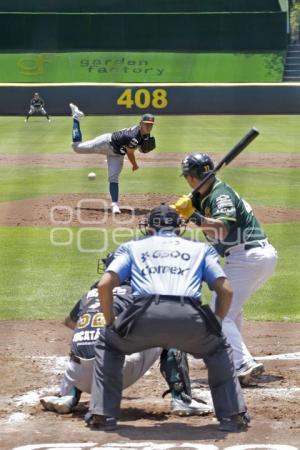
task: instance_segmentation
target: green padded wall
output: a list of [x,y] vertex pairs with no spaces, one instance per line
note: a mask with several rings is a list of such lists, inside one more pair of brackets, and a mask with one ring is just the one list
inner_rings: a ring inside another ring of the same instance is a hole
[[141,0],[0,0],[0,11],[9,11],[14,12],[19,11],[23,12],[27,11],[36,12],[171,12],[181,11],[197,12],[232,11],[279,11],[280,9],[278,0],[152,0],[148,3]]
[[233,51],[278,50],[286,48],[286,13],[282,12],[272,13],[225,13],[147,14],[117,14],[57,14],[53,13],[35,14],[20,14],[0,13],[0,51],[15,51],[19,50],[28,52],[52,50],[52,51],[93,49],[98,50],[125,50],[192,51]]

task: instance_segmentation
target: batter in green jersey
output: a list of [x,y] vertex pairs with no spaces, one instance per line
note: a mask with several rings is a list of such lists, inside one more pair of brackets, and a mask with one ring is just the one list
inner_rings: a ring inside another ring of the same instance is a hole
[[[203,230],[206,238],[215,248],[220,255],[225,257],[224,271],[230,282],[233,292],[233,299],[229,310],[222,324],[223,331],[232,346],[235,366],[240,380],[243,384],[248,384],[251,379],[260,375],[264,370],[264,365],[254,360],[244,342],[241,334],[242,326],[242,311],[244,303],[254,292],[264,284],[274,271],[277,261],[277,253],[273,246],[268,242],[267,237],[253,213],[251,206],[243,199],[228,185],[218,179],[213,175],[198,190],[192,198],[186,195],[179,198],[175,204],[176,211],[183,217],[192,221]],[[199,183],[214,167],[213,160],[205,153],[194,153],[188,155],[182,162],[182,174],[191,188],[196,189]],[[212,299],[212,308],[216,299]]]
[[222,241],[212,236],[206,235],[207,238],[217,250],[220,255],[224,256],[226,250],[241,243],[250,242],[255,242],[259,240],[266,239],[266,235],[260,225],[253,213],[251,206],[234,191],[230,186],[218,179],[215,179],[209,188],[203,195],[198,192],[194,197],[192,203],[196,210],[200,212],[203,216],[215,218],[221,220],[229,231]]

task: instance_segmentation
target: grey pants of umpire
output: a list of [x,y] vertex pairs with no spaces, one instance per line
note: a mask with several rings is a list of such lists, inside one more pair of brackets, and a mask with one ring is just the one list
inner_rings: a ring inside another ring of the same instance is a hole
[[122,392],[122,369],[124,362],[125,354],[129,354],[153,347],[169,348],[173,347],[203,359],[208,369],[208,380],[211,391],[215,412],[218,419],[245,412],[246,408],[241,388],[235,372],[232,356],[232,349],[223,336],[217,336],[209,332],[199,312],[188,303],[175,302],[171,300],[164,300],[157,303],[153,302],[148,308],[136,321],[127,337],[120,337],[111,326],[103,328],[95,349],[96,355],[92,386],[90,409],[90,414],[119,417]]

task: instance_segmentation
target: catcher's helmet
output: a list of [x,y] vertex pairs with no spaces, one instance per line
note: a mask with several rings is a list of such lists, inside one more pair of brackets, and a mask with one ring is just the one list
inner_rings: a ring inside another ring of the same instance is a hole
[[185,176],[189,175],[201,178],[209,172],[214,169],[214,164],[211,158],[205,153],[191,153],[185,157],[182,161],[181,165],[182,171],[181,175]]
[[106,257],[102,259],[103,263],[106,269],[114,259],[115,257],[115,253],[113,252],[109,253],[108,253]]
[[151,210],[148,219],[148,227],[152,228],[156,230],[160,230],[162,228],[179,228],[182,223],[181,219],[175,209],[172,208],[163,203],[159,206]]
[[108,253],[106,257],[98,260],[97,273],[102,275],[113,260],[115,256],[114,252],[110,252],[112,253]]
[[[106,270],[111,263],[115,258],[115,252],[109,252],[106,257],[98,260],[97,273],[102,275],[103,274],[104,274]],[[130,278],[126,278],[122,283],[122,285],[130,285]],[[97,287],[98,283],[98,280],[93,287],[92,285],[92,289],[94,287]]]

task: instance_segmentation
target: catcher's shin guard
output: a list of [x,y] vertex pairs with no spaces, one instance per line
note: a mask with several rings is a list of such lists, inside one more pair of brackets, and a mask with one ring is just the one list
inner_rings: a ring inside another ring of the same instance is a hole
[[169,389],[163,394],[163,398],[167,393],[171,392],[172,396],[177,397],[181,397],[185,395],[191,398],[191,387],[189,375],[189,369],[187,357],[186,353],[180,351],[172,348],[171,349],[165,350],[161,353],[160,366],[160,370],[168,385]]

